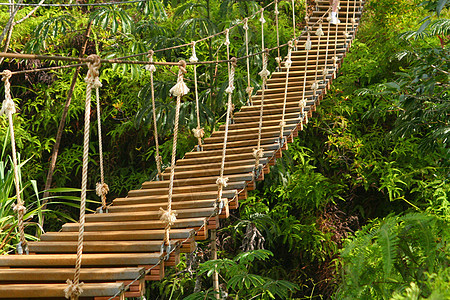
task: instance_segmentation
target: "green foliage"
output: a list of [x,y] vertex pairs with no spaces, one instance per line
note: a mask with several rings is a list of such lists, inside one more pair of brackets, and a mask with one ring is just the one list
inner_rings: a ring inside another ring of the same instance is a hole
[[437,295],[441,295],[443,299],[449,297],[448,290],[442,282],[450,282],[448,270],[449,259],[447,254],[449,250],[449,223],[433,215],[422,213],[410,213],[403,216],[391,216],[379,221],[375,221],[366,226],[353,237],[347,240],[341,254],[342,272],[342,283],[336,295],[337,299],[351,298],[366,299],[384,299],[392,296],[396,299],[402,299],[400,296],[406,288],[406,293],[412,294],[413,289],[419,297],[434,299]]

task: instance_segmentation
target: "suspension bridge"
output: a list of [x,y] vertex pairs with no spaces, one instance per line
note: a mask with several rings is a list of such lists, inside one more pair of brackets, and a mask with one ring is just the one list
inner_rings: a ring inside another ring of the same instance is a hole
[[[364,4],[361,0],[340,0],[339,24],[333,25],[327,19],[330,9],[329,1],[316,1],[316,6],[306,19],[308,29],[288,44],[288,56],[283,60],[278,59],[279,67],[268,79],[266,71],[261,89],[250,95],[248,103],[231,117],[231,96],[234,78],[230,78],[227,120],[219,129],[203,140],[198,126],[196,135],[199,139],[199,147],[175,162],[173,155],[172,166],[159,172],[158,180],[144,182],[141,189],[130,191],[125,198],[117,198],[108,207],[104,204],[96,213],[84,215],[81,222],[64,224],[60,232],[46,232],[38,242],[26,242],[29,254],[0,256],[0,298],[83,299],[101,300],[143,296],[146,281],[162,280],[166,267],[177,265],[181,253],[188,253],[195,250],[195,242],[199,240],[216,239],[215,231],[220,225],[219,220],[229,216],[229,211],[238,208],[239,201],[247,197],[247,192],[255,188],[255,182],[264,178],[276,161],[311,117],[335,77],[357,31]],[[185,65],[180,64],[178,83],[182,82]],[[232,76],[236,60],[229,59],[228,64]],[[262,51],[263,58],[267,66],[268,51]],[[183,86],[179,86],[178,103],[183,93]],[[78,278],[65,283],[78,272]],[[83,237],[80,251],[80,233]]]

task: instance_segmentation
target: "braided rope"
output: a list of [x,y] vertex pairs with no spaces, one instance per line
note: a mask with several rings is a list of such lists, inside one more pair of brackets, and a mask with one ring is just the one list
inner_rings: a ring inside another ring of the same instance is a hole
[[284,97],[283,106],[282,119],[280,123],[280,144],[283,139],[284,135],[285,119],[285,115],[287,99],[288,89],[289,77],[289,73],[292,63],[291,57],[293,45],[292,41],[289,41],[288,51],[287,58],[285,62],[286,73],[285,86]]
[[270,74],[271,73],[267,70],[268,58],[268,50],[266,49],[262,56],[263,63],[263,67],[261,72],[259,72],[259,74],[262,78],[262,88],[260,112],[259,120],[258,135],[257,148],[253,150],[253,154],[252,154],[255,159],[255,174],[259,167],[260,158],[264,157],[263,156],[263,149],[261,149],[261,137],[263,121],[264,105],[265,91],[267,79]]
[[231,114],[233,107],[232,98],[232,94],[235,88],[234,85],[235,72],[235,68],[237,65],[237,61],[234,57],[230,66],[229,79],[229,84],[225,91],[228,95],[227,110],[225,125],[224,138],[222,151],[222,155],[220,172],[219,176],[216,181],[218,188],[218,195],[216,201],[216,211],[220,210],[219,206],[222,200],[222,196],[224,187],[227,187],[228,183],[228,177],[224,177],[224,173],[226,154],[226,149],[228,137],[228,133]]
[[168,201],[167,210],[160,208],[161,221],[165,224],[164,244],[167,246],[170,245],[170,227],[175,223],[177,214],[176,211],[172,211],[172,206],[173,190],[175,170],[176,158],[177,143],[179,123],[179,115],[181,103],[181,97],[187,94],[189,90],[184,81],[184,75],[187,71],[186,70],[186,63],[183,59],[179,63],[179,69],[177,81],[176,85],[171,88],[170,92],[172,95],[177,97],[175,116],[174,132],[172,152],[171,163],[171,167],[169,187],[168,194]]
[[261,49],[265,49],[264,44],[264,25],[266,22],[265,18],[264,17],[264,9],[261,9],[261,16],[259,20],[261,23]]
[[296,30],[295,13],[295,0],[293,0],[291,1],[292,5],[292,14],[293,30],[293,36],[296,37]]
[[[306,29],[308,34],[306,43],[305,44],[306,55],[304,73],[304,78],[303,87],[302,98],[300,102],[302,117],[305,118],[305,121],[307,124],[308,120],[307,114],[305,114],[304,109],[306,106],[307,102],[305,96],[306,91],[307,75],[308,67],[309,53],[312,47],[312,45],[310,37],[310,30],[308,26]],[[302,123],[302,127],[303,125],[303,121]]]
[[[161,167],[162,163],[162,157],[160,156],[159,149],[159,142],[157,126],[156,115],[155,97],[154,86],[154,74],[153,74],[156,70],[156,68],[154,64],[150,64],[145,66],[146,71],[150,71],[151,89],[152,106],[154,134],[156,152],[155,153],[155,159],[158,173],[157,176],[158,179],[162,179],[162,171]],[[153,59],[154,51],[150,49],[148,56],[150,62],[153,63]]]
[[[196,106],[197,128],[192,129],[194,135],[197,139],[198,143],[198,149],[201,150],[202,148],[202,139],[205,133],[203,128],[201,128],[200,121],[199,96],[198,93],[197,68],[197,65],[194,65],[194,78],[195,92]],[[189,60],[191,62],[198,62],[198,59],[196,55],[196,47],[195,49],[196,41],[192,42],[192,55]]]
[[28,249],[27,242],[25,238],[24,227],[24,223],[23,219],[26,212],[26,208],[23,201],[21,197],[21,193],[20,186],[18,164],[17,159],[15,138],[14,131],[13,119],[12,115],[16,113],[16,109],[14,101],[12,100],[10,88],[10,79],[13,73],[9,70],[5,70],[1,73],[2,77],[2,81],[4,82],[5,94],[5,99],[2,104],[2,107],[0,111],[0,115],[5,114],[8,119],[11,142],[12,156],[13,164],[14,180],[16,191],[16,203],[13,209],[18,215],[19,243],[17,246],[17,250],[18,254],[23,254],[23,250],[28,253]]
[[279,29],[279,22],[278,18],[279,14],[278,5],[278,0],[276,0],[275,3],[275,12],[274,10],[275,16],[276,29],[277,45],[277,57],[275,58],[278,65],[278,67],[281,71],[281,63],[282,57],[281,59],[280,49],[279,44],[280,46]]
[[94,63],[87,63],[88,71],[85,81],[87,83],[86,90],[85,113],[84,138],[83,149],[82,177],[81,188],[80,211],[79,228],[77,248],[77,253],[74,277],[73,281],[69,279],[66,282],[68,286],[64,289],[66,298],[77,299],[83,291],[82,288],[83,283],[79,283],[81,268],[83,250],[84,230],[85,221],[86,199],[88,164],[90,124],[90,118],[91,98],[92,88],[97,88],[101,86],[99,78],[100,58],[96,55],[90,55],[89,57]]
[[246,17],[244,20],[244,24],[243,28],[245,31],[245,40],[246,52],[247,78],[247,86],[246,91],[248,95],[248,103],[249,105],[253,105],[252,100],[253,87],[251,85],[250,66],[249,46],[248,33],[249,26],[248,25],[248,20]]
[[96,95],[98,129],[99,149],[100,178],[101,182],[96,184],[96,194],[101,197],[102,208],[101,212],[106,212],[107,207],[106,202],[106,195],[109,191],[109,187],[104,181],[104,177],[103,154],[102,140],[101,121],[101,110],[100,106],[99,87],[102,86],[100,81],[98,81],[99,86],[95,85]]

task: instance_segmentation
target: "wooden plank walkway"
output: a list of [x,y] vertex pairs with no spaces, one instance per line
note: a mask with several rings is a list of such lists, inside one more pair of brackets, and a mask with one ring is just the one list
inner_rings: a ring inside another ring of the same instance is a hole
[[[116,298],[140,297],[145,289],[145,281],[161,279],[164,275],[164,268],[177,264],[180,253],[193,251],[195,240],[208,239],[208,230],[219,227],[219,219],[228,217],[229,209],[237,209],[240,199],[245,199],[248,191],[255,188],[255,180],[263,180],[269,169],[282,154],[288,143],[296,137],[304,122],[299,104],[303,96],[303,85],[306,77],[306,88],[304,94],[307,105],[304,110],[310,117],[329,87],[337,72],[332,70],[320,84],[315,97],[311,87],[318,69],[319,78],[323,80],[322,69],[334,67],[333,57],[338,56],[337,67],[341,64],[356,33],[364,2],[359,0],[342,0],[339,16],[340,25],[330,25],[324,19],[323,30],[325,35],[321,37],[319,45],[317,35],[311,34],[312,48],[307,55],[303,47],[307,36],[300,38],[298,51],[292,51],[292,65],[289,74],[284,133],[285,143],[279,141],[284,95],[286,71],[284,67],[271,75],[265,91],[263,124],[261,144],[265,154],[261,160],[262,172],[255,178],[252,152],[257,143],[261,90],[252,98],[253,106],[245,106],[234,115],[234,123],[230,124],[224,175],[230,178],[222,199],[226,203],[219,216],[213,216],[217,193],[216,181],[219,175],[224,132],[222,127],[205,140],[202,152],[194,151],[186,154],[184,158],[177,161],[175,172],[173,207],[178,213],[177,220],[169,233],[173,244],[182,243],[180,249],[172,253],[168,260],[160,261],[160,251],[164,234],[164,225],[159,218],[159,207],[167,207],[167,202],[170,168],[164,172],[162,181],[144,182],[141,189],[130,191],[127,197],[114,200],[107,213],[86,215],[85,236],[81,276],[84,291],[80,299],[109,299],[131,283],[129,289]],[[0,256],[0,298],[43,299],[64,299],[65,280],[73,278],[78,230],[78,223],[66,223],[60,232],[45,233],[39,242],[29,242],[30,255],[18,255]],[[328,0],[317,1],[316,9],[312,14],[309,21],[313,34],[318,27],[316,23],[329,7]],[[330,42],[327,47],[327,32]],[[151,267],[149,274],[143,275]]]

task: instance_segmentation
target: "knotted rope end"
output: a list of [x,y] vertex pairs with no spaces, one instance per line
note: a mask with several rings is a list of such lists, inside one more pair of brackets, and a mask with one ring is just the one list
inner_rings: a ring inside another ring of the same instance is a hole
[[162,208],[161,207],[159,212],[160,216],[160,220],[167,226],[170,226],[174,225],[177,219],[177,215],[176,211],[169,209],[170,210],[165,210]]
[[79,297],[83,292],[82,286],[85,284],[83,282],[76,284],[71,280],[69,279],[68,278],[66,282],[68,286],[64,289],[65,297],[65,298],[70,299],[74,297]]

